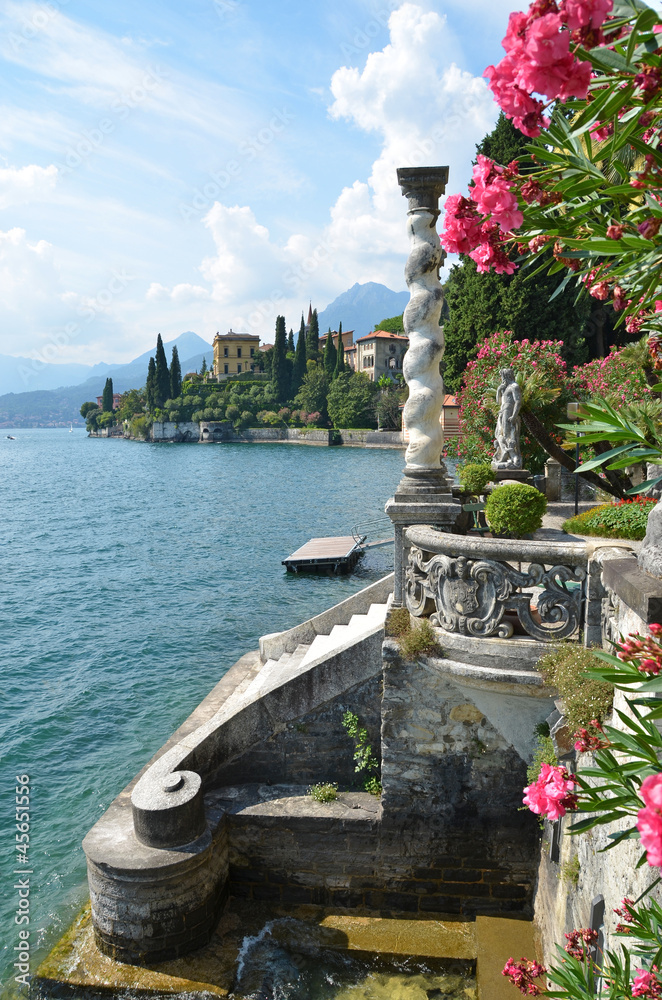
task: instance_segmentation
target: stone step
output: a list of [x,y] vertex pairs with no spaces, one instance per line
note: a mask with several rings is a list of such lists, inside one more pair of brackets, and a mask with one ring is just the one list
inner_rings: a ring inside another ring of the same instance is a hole
[[312,643],[301,666],[306,666],[324,654],[330,654],[351,640],[358,641],[373,631],[375,627],[383,623],[386,612],[386,604],[375,604],[370,607],[368,613],[353,615],[347,625],[335,625],[329,635],[318,635]]
[[247,703],[254,700],[266,692],[275,688],[297,674],[304,659],[310,647],[305,644],[299,644],[293,653],[283,653],[278,660],[271,659],[266,662],[243,693],[242,700]]

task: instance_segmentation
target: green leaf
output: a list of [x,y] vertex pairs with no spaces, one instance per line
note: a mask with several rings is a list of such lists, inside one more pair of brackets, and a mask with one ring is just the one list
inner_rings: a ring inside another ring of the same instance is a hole
[[637,67],[631,65],[629,61],[617,52],[603,46],[599,46],[588,51],[587,55],[592,64],[602,69],[633,73],[637,72]]

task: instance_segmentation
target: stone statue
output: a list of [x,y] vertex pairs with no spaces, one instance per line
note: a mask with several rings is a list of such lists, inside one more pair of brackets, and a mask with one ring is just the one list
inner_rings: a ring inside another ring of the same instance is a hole
[[506,368],[501,371],[502,380],[496,392],[496,401],[500,408],[497,420],[495,435],[495,454],[491,464],[493,470],[521,470],[523,465],[520,447],[520,429],[521,425],[520,414],[522,399],[522,390],[515,378],[513,369]]

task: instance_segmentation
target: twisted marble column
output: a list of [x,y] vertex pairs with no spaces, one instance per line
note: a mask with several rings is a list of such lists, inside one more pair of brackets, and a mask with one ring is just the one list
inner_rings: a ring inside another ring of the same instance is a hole
[[428,484],[446,482],[446,471],[441,459],[443,432],[440,421],[444,395],[443,381],[438,368],[444,349],[443,331],[439,324],[443,299],[439,271],[444,255],[435,226],[439,213],[438,202],[448,179],[448,167],[398,168],[397,175],[403,195],[408,199],[408,230],[410,238],[410,251],[405,270],[405,278],[411,296],[404,313],[404,330],[410,341],[403,367],[404,376],[409,389],[409,397],[404,410],[404,420],[410,436],[406,454],[405,476]]

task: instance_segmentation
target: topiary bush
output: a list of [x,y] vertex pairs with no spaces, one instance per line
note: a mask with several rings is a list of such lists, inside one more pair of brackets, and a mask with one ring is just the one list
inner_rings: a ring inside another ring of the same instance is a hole
[[489,463],[469,463],[457,467],[457,472],[459,481],[463,489],[470,494],[477,496],[484,493],[486,485],[493,479],[494,473]]
[[654,498],[638,496],[631,500],[622,500],[612,503],[606,503],[593,508],[565,521],[562,527],[565,532],[603,537],[636,540],[642,540],[646,533],[648,517],[657,502]]
[[547,498],[534,487],[521,483],[499,485],[486,500],[485,515],[493,534],[514,538],[520,538],[540,528],[542,524],[542,519],[547,507]]

